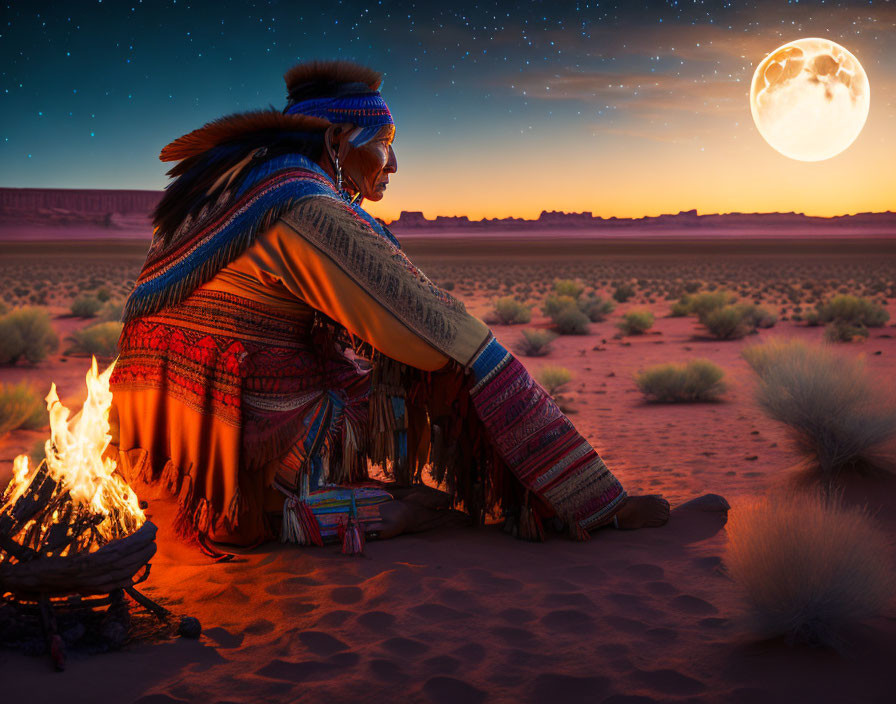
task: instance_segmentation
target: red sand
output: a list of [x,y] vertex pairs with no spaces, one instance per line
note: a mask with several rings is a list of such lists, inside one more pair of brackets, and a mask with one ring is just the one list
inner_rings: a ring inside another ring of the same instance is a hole
[[[741,623],[743,596],[720,568],[727,537],[718,514],[677,509],[666,527],[630,532],[601,530],[586,544],[555,537],[542,545],[516,541],[493,525],[480,530],[459,528],[368,543],[364,558],[343,557],[337,549],[267,545],[233,563],[217,564],[170,536],[170,505],[150,501],[160,547],[144,591],[178,613],[198,616],[205,629],[202,639],[133,644],[119,653],[91,656],[71,654],[66,674],[53,674],[48,660],[0,651],[0,672],[5,702],[265,702],[269,701],[524,702],[889,702],[896,645],[896,604],[882,617],[855,630],[848,656],[756,640]],[[753,382],[739,349],[757,340],[782,335],[818,340],[824,331],[785,321],[744,340],[723,342],[702,338],[693,318],[665,318],[667,301],[652,305],[658,319],[651,334],[616,340],[614,323],[632,304],[622,304],[606,322],[591,324],[591,335],[558,337],[548,358],[521,358],[532,372],[547,362],[573,369],[571,418],[631,493],[660,492],[676,506],[708,491],[726,496],[733,509],[781,481],[796,458],[781,427],[758,412],[751,398]],[[721,403],[649,406],[637,392],[630,376],[639,368],[658,362],[706,356],[724,368],[730,387]],[[27,376],[46,383],[56,379],[64,400],[77,400],[88,361],[73,358],[28,370]],[[868,368],[884,379],[896,374],[896,342],[892,323],[852,349],[866,353]],[[891,483],[861,482],[850,488],[850,501],[869,504],[889,530],[896,528],[896,494]],[[14,455],[29,448],[42,433],[18,431],[0,442],[0,482],[5,485]],[[512,349],[520,336],[520,327],[492,326],[501,342]],[[489,310],[485,297],[467,299],[470,310],[481,317]],[[23,369],[3,370],[3,382],[26,374]]]

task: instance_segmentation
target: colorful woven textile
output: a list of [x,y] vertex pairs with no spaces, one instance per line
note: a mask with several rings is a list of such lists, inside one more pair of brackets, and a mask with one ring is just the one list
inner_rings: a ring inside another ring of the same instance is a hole
[[626,492],[589,443],[582,437],[544,389],[534,381],[521,363],[493,338],[474,361],[472,367],[476,382],[471,391],[474,406],[500,453],[521,483],[551,507],[571,528],[576,537],[585,539],[587,530],[602,524],[626,497]]
[[157,233],[150,247],[145,264],[125,305],[123,320],[127,321],[138,315],[146,315],[178,303],[248,248],[257,234],[298,203],[308,198],[315,197],[338,201],[344,213],[351,214],[399,250],[401,245],[391,232],[358,205],[347,202],[337,194],[330,177],[316,164],[302,154],[288,154],[264,160],[264,150],[258,150],[253,160],[243,167],[243,173],[231,175],[230,187],[225,187],[211,207],[205,205],[196,217],[187,219],[168,241]]

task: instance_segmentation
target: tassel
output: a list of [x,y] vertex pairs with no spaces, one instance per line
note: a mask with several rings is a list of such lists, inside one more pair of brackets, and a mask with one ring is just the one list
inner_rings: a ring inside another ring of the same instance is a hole
[[525,540],[533,542],[545,542],[545,535],[543,526],[539,516],[528,503],[528,491],[527,494],[527,502],[520,508],[519,525],[519,538]]
[[591,539],[590,533],[586,530],[575,520],[569,520],[569,533],[571,538],[577,541],[584,542]]
[[364,533],[358,521],[354,496],[354,492],[352,492],[351,506],[348,518],[346,522],[340,525],[339,532],[342,539],[342,553],[348,555],[362,555],[364,546]]
[[281,542],[290,542],[302,545],[314,544],[320,546],[324,546],[317,520],[306,503],[294,497],[288,497],[284,503],[281,536]]

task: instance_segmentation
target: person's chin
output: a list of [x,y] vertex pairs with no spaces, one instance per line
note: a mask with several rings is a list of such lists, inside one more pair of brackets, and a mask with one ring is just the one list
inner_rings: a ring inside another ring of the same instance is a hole
[[377,189],[371,194],[366,197],[367,200],[375,201],[379,201],[384,197],[386,189],[382,188]]

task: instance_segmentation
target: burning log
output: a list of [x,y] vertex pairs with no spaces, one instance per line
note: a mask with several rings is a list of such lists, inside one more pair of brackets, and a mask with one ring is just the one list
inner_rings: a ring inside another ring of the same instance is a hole
[[[110,611],[128,613],[123,597],[125,593],[161,619],[167,619],[171,613],[134,589],[148,575],[149,561],[156,552],[156,526],[147,521],[134,492],[116,471],[116,462],[103,457],[111,439],[108,420],[112,398],[108,381],[115,363],[99,375],[95,358],[87,375],[88,396],[81,411],[69,422],[69,410],[59,401],[54,383],[46,399],[50,416],[51,436],[45,447],[46,459],[32,469],[25,454],[15,458],[13,478],[0,499],[0,599],[15,608],[38,611],[48,649],[58,670],[65,666],[64,640],[58,632],[54,608],[80,608],[84,597],[92,603],[87,609],[107,604]],[[128,627],[116,621],[109,626],[113,644],[122,643]],[[143,567],[143,577],[134,578]]]

